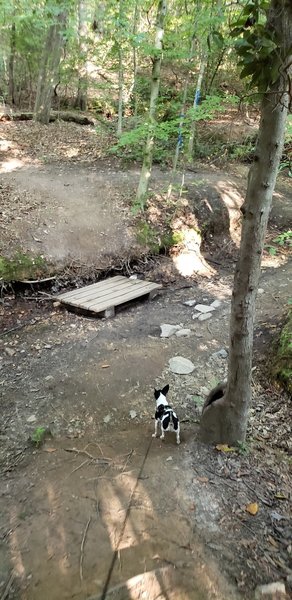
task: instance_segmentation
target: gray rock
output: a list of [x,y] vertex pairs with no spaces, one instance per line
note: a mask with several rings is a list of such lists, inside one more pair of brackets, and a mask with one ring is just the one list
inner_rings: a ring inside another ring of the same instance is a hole
[[199,315],[198,320],[200,321],[204,321],[211,318],[212,316],[213,315],[209,312],[210,313],[201,314]]
[[111,415],[109,414],[105,416],[103,420],[103,421],[105,424],[109,423],[111,419]]
[[192,307],[193,306],[196,304],[196,300],[188,300],[182,303],[184,304],[184,305]]
[[161,334],[160,337],[163,338],[168,338],[172,336],[173,334],[181,328],[180,325],[162,324],[160,326],[161,330]]
[[261,295],[262,294],[264,293],[264,289],[260,288],[257,290],[257,293]]
[[195,305],[195,310],[199,311],[199,312],[204,314],[207,313],[214,311],[216,309],[212,306],[210,306],[202,304],[199,304]]
[[35,414],[32,415],[27,418],[27,422],[30,423],[36,422],[37,418]]
[[223,348],[218,351],[212,354],[212,357],[219,357],[225,359],[228,357],[228,351],[227,353],[226,349]]
[[191,335],[191,330],[189,329],[181,329],[177,331],[176,330],[175,335],[178,337],[187,337]]
[[15,355],[16,351],[13,348],[7,347],[5,349],[6,354],[11,357]]
[[212,306],[214,308],[219,308],[221,306],[222,302],[219,300],[217,299],[213,301],[210,306]]
[[182,375],[183,374],[189,374],[193,371],[195,367],[194,365],[190,360],[180,356],[175,356],[177,357],[174,357],[169,360],[169,364],[170,370],[174,373]]
[[274,582],[269,584],[257,586],[255,590],[255,600],[267,599],[268,600],[281,600],[286,598],[286,591],[284,583],[277,581],[279,582]]
[[129,412],[129,414],[131,419],[134,419],[137,415],[136,411],[132,410]]
[[195,313],[192,315],[192,319],[194,320],[199,318],[200,314],[201,313]]

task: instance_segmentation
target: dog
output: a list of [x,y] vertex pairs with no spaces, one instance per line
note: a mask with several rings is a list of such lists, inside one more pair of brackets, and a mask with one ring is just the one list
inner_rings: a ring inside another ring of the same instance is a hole
[[161,428],[161,432],[160,439],[164,439],[166,431],[171,431],[176,433],[176,440],[177,444],[180,444],[180,425],[179,420],[176,414],[172,408],[167,404],[166,396],[169,390],[169,383],[161,390],[154,390],[154,394],[156,402],[155,421],[155,432],[151,437],[157,437],[158,429],[158,423],[160,423]]

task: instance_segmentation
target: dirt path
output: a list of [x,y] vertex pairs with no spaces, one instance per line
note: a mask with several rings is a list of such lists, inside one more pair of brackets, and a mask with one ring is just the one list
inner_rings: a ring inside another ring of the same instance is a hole
[[[289,478],[286,457],[289,440],[289,406],[276,391],[261,387],[259,373],[277,326],[287,308],[291,287],[292,272],[285,253],[265,254],[257,306],[254,402],[250,417],[249,440],[252,451],[226,455],[198,443],[198,425],[204,396],[227,372],[228,332],[232,278],[232,252],[238,242],[238,210],[242,201],[246,169],[233,170],[232,174],[215,170],[186,174],[186,204],[198,212],[203,230],[216,224],[218,206],[225,225],[218,238],[214,267],[208,278],[182,279],[175,268],[169,284],[153,302],[133,304],[110,320],[93,320],[51,307],[41,309],[28,299],[16,304],[15,330],[0,336],[0,396],[1,400],[0,459],[0,600],[63,600],[67,599],[134,600],[142,598],[173,600],[231,600],[240,597],[251,600],[256,585],[279,579],[286,581],[292,571],[289,561]],[[65,140],[65,129],[60,125],[48,128],[49,142],[41,129],[31,124],[36,139],[28,157],[24,128],[15,129],[13,141],[3,145],[7,170],[1,177],[2,209],[1,252],[11,256],[18,249],[44,255],[56,265],[68,266],[73,262],[103,269],[122,257],[130,257],[138,253],[129,204],[135,192],[139,169],[126,170],[98,155],[95,136],[92,143],[95,159],[90,155],[88,164],[64,162],[64,156],[72,156],[76,127],[69,128],[72,138]],[[163,445],[159,439],[152,439],[154,403],[152,388],[170,382],[170,401],[176,408],[182,423],[182,444],[178,447],[170,435]],[[289,182],[279,181],[270,223],[270,237],[290,227]],[[184,301],[193,299],[204,304],[219,298],[221,304],[209,321],[199,322]],[[194,362],[194,372],[187,376],[176,375],[169,370],[169,359],[180,354]],[[160,339],[161,323],[179,324],[190,331],[190,337]],[[158,194],[168,182],[168,174],[154,168],[152,188]],[[49,431],[45,443],[36,449],[28,439],[41,425]],[[39,156],[49,156],[53,135],[58,161],[49,165]],[[255,518],[246,513],[246,504],[258,501],[260,512]],[[2,308],[7,329],[13,300],[7,299]],[[73,152],[88,148],[91,133],[82,131],[84,139]],[[228,246],[230,267],[219,265]],[[153,211],[153,218],[159,219],[164,204]]]
[[[243,533],[223,529],[226,518],[226,493],[230,494],[229,485],[223,489],[222,474],[209,483],[210,471],[221,473],[222,459],[203,450],[196,438],[201,401],[209,388],[226,374],[227,360],[214,355],[219,349],[227,347],[229,311],[232,277],[222,275],[220,279],[204,280],[188,289],[167,289],[152,303],[138,303],[110,320],[93,320],[57,310],[48,313],[42,321],[2,338],[1,394],[3,398],[2,463],[4,470],[0,500],[1,530],[0,557],[2,590],[14,573],[9,598],[61,600],[67,598],[141,598],[146,590],[152,600],[160,594],[162,598],[193,600],[210,599],[227,600],[237,598],[238,592],[230,582],[240,578],[242,557],[238,562],[234,554],[234,545],[241,543]],[[263,329],[261,323],[277,322],[288,299],[292,276],[291,269],[284,263],[276,269],[267,268],[262,277],[258,307],[257,332]],[[164,443],[151,437],[153,430],[153,385],[170,382],[170,402],[176,406],[182,422],[182,445],[177,447],[171,436]],[[193,310],[182,302],[192,298],[207,303],[219,298],[223,303],[208,322],[192,320]],[[168,358],[180,354],[194,361],[195,370],[190,376],[179,376],[169,372]],[[160,326],[162,322],[179,323],[192,330],[189,338],[160,339]],[[27,439],[37,426],[46,426],[52,433],[42,448],[33,450],[27,444]],[[249,600],[257,579],[266,581],[265,570],[260,578],[255,562],[255,571],[251,568],[250,581],[244,581],[244,597]],[[234,492],[241,506],[255,498],[242,481]],[[243,468],[242,459],[232,459],[237,471]],[[262,504],[262,518],[269,518],[269,508]],[[127,582],[128,592],[122,587],[110,594],[109,590]],[[274,501],[274,510],[281,510]]]

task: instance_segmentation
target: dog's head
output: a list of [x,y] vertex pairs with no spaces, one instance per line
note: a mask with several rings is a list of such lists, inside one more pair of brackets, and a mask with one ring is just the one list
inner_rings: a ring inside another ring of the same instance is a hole
[[169,390],[169,384],[168,384],[165,386],[160,390],[154,390],[154,394],[157,405],[160,404],[167,404],[166,400],[166,396]]

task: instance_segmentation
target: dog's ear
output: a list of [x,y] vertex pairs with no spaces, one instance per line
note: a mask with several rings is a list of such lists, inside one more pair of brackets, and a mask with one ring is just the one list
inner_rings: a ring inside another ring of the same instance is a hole
[[160,394],[160,390],[158,390],[154,389],[154,395],[156,400],[158,399]]
[[167,393],[168,393],[169,389],[169,384],[167,384],[161,391],[161,392],[165,397]]

